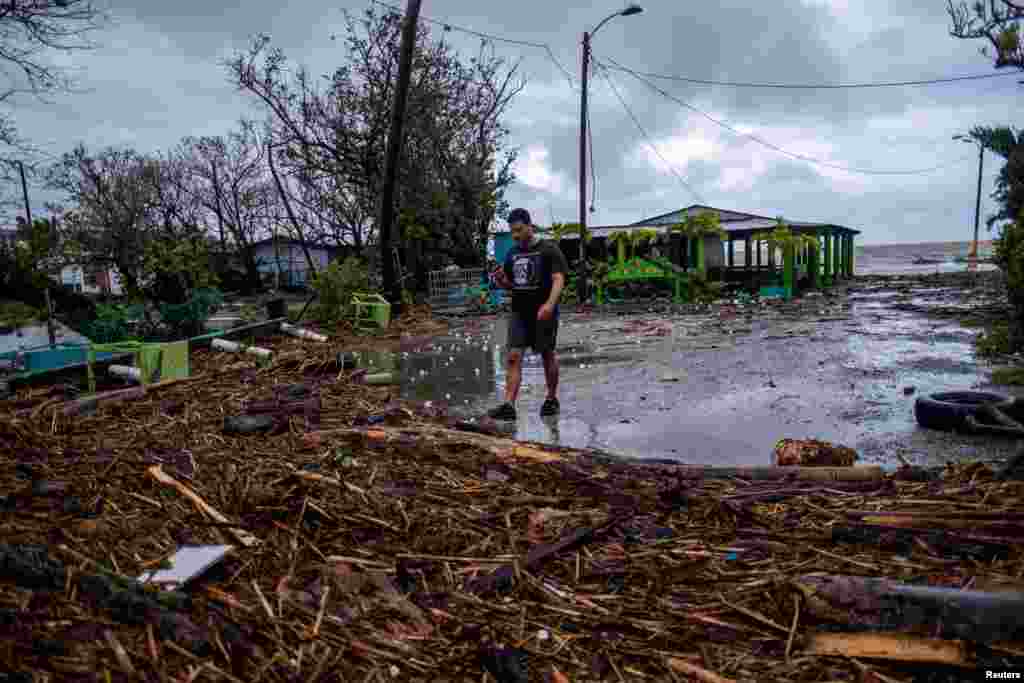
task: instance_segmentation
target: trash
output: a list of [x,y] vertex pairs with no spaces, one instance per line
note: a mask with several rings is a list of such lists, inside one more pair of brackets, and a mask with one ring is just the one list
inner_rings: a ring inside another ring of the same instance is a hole
[[139,368],[131,366],[115,365],[110,365],[108,368],[108,372],[112,375],[137,383],[141,381],[141,371]]
[[803,595],[808,612],[815,618],[852,627],[869,627],[876,631],[884,630],[915,631],[937,638],[962,639],[977,643],[1005,642],[1019,640],[1024,634],[1024,622],[1017,616],[1024,607],[1024,595],[1016,593],[1001,593],[912,585],[881,578],[823,574],[802,576],[792,582],[794,589]]
[[528,670],[528,653],[524,650],[513,648],[501,648],[499,649],[488,649],[481,655],[481,663],[484,669],[494,677],[498,683],[528,683],[529,679]]
[[391,372],[368,374],[362,377],[362,383],[369,385],[388,385],[397,384],[398,380],[396,374]]
[[223,431],[228,434],[248,434],[260,432],[267,432],[274,428],[277,422],[272,415],[262,414],[251,415],[247,414],[226,417],[224,419]]
[[354,354],[349,352],[338,352],[336,356],[336,363],[338,368],[344,370],[355,369],[357,366],[357,360]]
[[833,444],[828,442],[811,439],[800,440],[786,438],[776,443],[773,454],[775,466],[791,466],[800,465],[808,467],[851,467],[858,458],[857,452],[850,448]]
[[903,388],[903,392],[904,396],[909,396],[913,395],[916,391],[916,387],[912,386],[907,386]]
[[280,329],[287,334],[296,337],[322,343],[328,341],[328,338],[324,335],[316,333],[306,329],[297,327],[290,324],[282,322]]
[[256,356],[261,359],[267,359],[271,357],[272,351],[265,348],[253,346],[246,346],[242,344],[223,339],[214,339],[211,343],[211,348],[231,353],[245,353]]
[[234,547],[229,545],[210,545],[206,546],[186,546],[182,547],[166,561],[170,566],[165,568],[160,568],[142,575],[137,579],[144,583],[151,583],[173,588],[187,583],[205,572],[211,567],[221,561]]

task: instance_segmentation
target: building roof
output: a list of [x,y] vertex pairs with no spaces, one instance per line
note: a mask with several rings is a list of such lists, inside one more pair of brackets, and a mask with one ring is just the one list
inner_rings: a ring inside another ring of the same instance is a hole
[[[676,224],[689,215],[696,215],[710,211],[718,214],[721,227],[732,236],[744,236],[760,231],[771,229],[777,224],[777,218],[721,209],[704,205],[696,204],[688,207],[642,220],[625,227],[632,229],[651,228],[663,225],[668,226]],[[783,221],[797,232],[808,232],[815,229],[826,228],[853,235],[860,234],[860,231],[831,223],[794,221],[783,217]]]

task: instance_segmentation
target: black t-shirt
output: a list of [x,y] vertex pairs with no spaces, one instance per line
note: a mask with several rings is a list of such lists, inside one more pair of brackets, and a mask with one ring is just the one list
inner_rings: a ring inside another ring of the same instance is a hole
[[524,249],[517,242],[507,254],[504,265],[504,271],[512,285],[511,292],[511,309],[518,313],[534,314],[549,297],[553,284],[553,273],[566,273],[568,268],[565,257],[555,242],[535,239],[532,245]]

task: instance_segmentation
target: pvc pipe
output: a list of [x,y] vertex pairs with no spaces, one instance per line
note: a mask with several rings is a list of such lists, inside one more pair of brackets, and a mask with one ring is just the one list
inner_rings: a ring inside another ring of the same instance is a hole
[[301,328],[296,327],[287,323],[281,323],[281,330],[292,336],[319,342],[325,342],[329,339],[326,336]]
[[243,346],[242,344],[222,339],[214,339],[211,343],[211,348],[232,353],[248,353],[264,359],[269,358],[272,354],[272,350],[254,346]]
[[141,371],[138,367],[119,365],[111,365],[107,368],[110,374],[137,382],[141,382]]

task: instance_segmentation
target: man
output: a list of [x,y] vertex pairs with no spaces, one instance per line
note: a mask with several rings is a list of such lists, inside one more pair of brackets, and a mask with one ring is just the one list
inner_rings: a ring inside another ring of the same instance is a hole
[[541,416],[557,415],[560,409],[557,393],[559,375],[556,348],[559,315],[558,302],[565,284],[567,265],[565,257],[554,242],[540,240],[536,237],[529,213],[524,209],[518,208],[509,213],[508,222],[515,244],[506,257],[503,267],[494,272],[497,286],[511,291],[511,310],[508,320],[508,347],[505,402],[487,413],[492,419],[515,420],[517,416],[515,405],[521,382],[523,352],[529,347],[542,356],[548,395],[541,408]]

